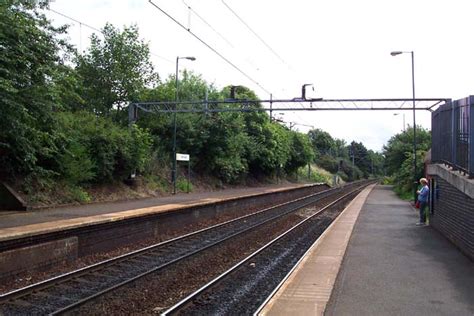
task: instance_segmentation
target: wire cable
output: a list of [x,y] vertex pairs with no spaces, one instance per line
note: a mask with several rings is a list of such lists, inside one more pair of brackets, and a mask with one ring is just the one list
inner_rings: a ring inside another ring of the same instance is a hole
[[238,14],[223,0],[221,0],[224,5],[239,21],[247,27],[249,31],[257,37],[273,54],[283,63],[289,67],[288,63],[268,44],[264,41],[262,37],[257,34]]
[[[182,0],[183,4],[186,6],[190,13],[191,14],[192,13],[198,17],[198,18],[224,41],[232,48],[238,50],[236,46],[230,42],[227,38],[208,22],[189,5],[185,2],[187,1]],[[245,62],[251,66],[254,70],[258,71],[260,70],[258,66],[257,66],[251,61],[249,57],[245,58]],[[239,54],[244,54],[244,52],[240,51]],[[190,25],[189,20],[188,22],[188,27]]]
[[235,47],[232,43],[219,32],[209,23],[202,17],[183,0],[182,1],[187,8],[194,14],[206,25],[213,31],[223,40],[230,46],[233,48]]
[[[224,0],[220,0],[226,8],[243,24],[247,27],[247,29],[265,45],[281,62],[287,66],[290,71],[294,73],[294,71],[290,65],[271,47],[268,43],[251,28],[248,23],[246,23]],[[303,104],[301,102],[299,103],[302,108],[305,108]]]
[[48,10],[66,18],[70,20],[85,26],[97,32],[103,33],[102,32],[102,31],[85,23],[73,18],[55,10],[50,8],[48,8]]
[[265,92],[270,95],[270,92],[266,89],[259,83],[239,68],[224,56],[211,46],[191,31],[165,11],[157,5],[151,0],[149,0],[149,3],[164,14],[174,22],[179,25],[179,26],[185,30],[200,42],[210,49],[212,51],[227,63],[259,87]]

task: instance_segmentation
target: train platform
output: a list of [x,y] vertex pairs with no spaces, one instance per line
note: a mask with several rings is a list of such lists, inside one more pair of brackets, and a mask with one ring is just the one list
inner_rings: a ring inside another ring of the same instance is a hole
[[474,315],[474,263],[464,255],[440,234],[429,226],[422,227],[414,226],[418,218],[417,211],[409,203],[398,199],[389,186],[378,185],[364,190],[347,208],[344,212],[318,240],[260,314],[265,315],[440,315]]
[[309,186],[304,184],[280,184],[258,187],[235,189],[231,189],[209,192],[184,194],[179,194],[171,196],[105,203],[97,203],[85,205],[60,207],[24,212],[0,212],[0,242],[7,240],[32,236],[67,229],[71,229],[91,225],[118,221],[153,214],[201,205],[219,202],[236,198],[288,190],[294,188]]

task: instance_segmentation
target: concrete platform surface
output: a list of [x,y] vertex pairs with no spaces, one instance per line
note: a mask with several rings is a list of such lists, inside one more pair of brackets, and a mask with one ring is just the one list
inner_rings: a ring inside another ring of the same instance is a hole
[[249,196],[285,190],[298,187],[304,187],[304,184],[281,184],[258,187],[237,189],[232,189],[210,192],[188,194],[184,193],[171,196],[107,203],[100,203],[76,206],[70,206],[24,212],[14,212],[0,213],[0,241],[11,239],[69,228],[68,229],[86,225],[121,220],[127,218],[136,217],[148,214],[156,213],[198,205],[218,202],[243,196]]
[[314,244],[294,271],[261,312],[260,315],[282,316],[287,315],[322,315],[325,309],[335,282],[355,223],[367,197],[375,185],[371,185],[360,193],[346,208],[340,215]]
[[474,264],[445,238],[431,227],[415,227],[418,217],[416,211],[407,203],[397,198],[388,186],[378,186],[370,194],[361,212],[350,240],[338,278],[325,314],[332,315],[474,315]]
[[449,241],[429,226],[423,227],[415,226],[418,216],[416,210],[408,203],[397,198],[391,187],[378,185],[369,194],[367,189],[358,196],[330,228],[315,244],[285,283],[263,310],[260,315],[431,315],[474,315],[474,263],[453,246]]

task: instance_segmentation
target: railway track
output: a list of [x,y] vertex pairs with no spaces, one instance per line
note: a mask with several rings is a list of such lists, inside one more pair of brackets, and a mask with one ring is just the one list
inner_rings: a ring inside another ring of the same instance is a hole
[[[167,268],[174,264],[226,241],[236,236],[241,235],[258,227],[325,198],[340,193],[339,189],[331,189],[320,192],[266,209],[250,215],[245,216],[161,243],[69,273],[0,296],[0,314],[6,315],[15,314],[60,314],[72,310],[105,294],[150,274]],[[352,186],[346,186],[346,190]]]
[[356,189],[339,198],[268,243],[237,264],[166,311],[161,315],[229,315],[233,314],[244,315],[257,314],[263,307],[293,270],[306,252],[316,240],[332,222],[333,218],[323,216],[326,211],[333,209],[337,212],[342,210],[337,210],[337,205],[344,205],[344,201],[352,199],[361,189]]

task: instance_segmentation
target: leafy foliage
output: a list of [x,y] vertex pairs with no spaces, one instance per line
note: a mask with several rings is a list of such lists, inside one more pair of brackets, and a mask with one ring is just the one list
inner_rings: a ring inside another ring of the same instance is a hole
[[[174,101],[177,92],[179,100],[225,100],[234,91],[235,103],[224,105],[230,108],[253,107],[259,110],[262,104],[247,101],[257,99],[255,92],[243,86],[218,89],[193,72],[181,71],[177,86],[174,74],[161,82],[150,61],[148,44],[140,38],[137,26],[125,27],[122,31],[107,23],[102,30],[103,38],[93,34],[90,48],[82,55],[76,55],[71,63],[74,49],[61,39],[68,29],[64,27],[55,28],[39,11],[48,6],[49,1],[5,0],[0,3],[0,93],[2,112],[0,123],[0,176],[19,176],[31,192],[40,187],[38,198],[44,192],[64,185],[65,200],[89,201],[90,197],[84,189],[91,185],[125,179],[135,172],[142,174],[159,189],[168,186],[164,171],[171,164],[172,142],[175,116],[177,131],[177,151],[191,155],[191,164],[194,171],[217,177],[226,183],[240,182],[249,177],[295,175],[314,160],[334,172],[338,172],[347,179],[356,179],[369,174],[368,159],[374,160],[381,158],[357,142],[358,158],[354,167],[349,161],[348,147],[344,141],[332,138],[327,132],[317,129],[306,135],[292,131],[274,121],[263,111],[162,115],[141,115],[136,125],[127,126],[125,109],[130,101]],[[328,178],[315,173],[312,180]]]
[[383,167],[384,159],[383,155],[367,149],[362,143],[353,141],[349,146],[343,139],[335,139],[328,133],[320,129],[314,129],[307,132],[315,153],[315,162],[320,166],[333,173],[337,173],[346,181],[351,181],[372,176],[378,176],[382,175],[384,171]]
[[108,118],[97,117],[87,112],[77,112],[75,113],[60,113],[59,119],[63,136],[64,151],[59,157],[58,165],[61,171],[62,176],[74,184],[78,184],[91,181],[98,182],[110,181],[115,178],[123,178],[135,171],[143,171],[151,154],[151,139],[148,133],[135,125],[130,129],[122,129]]
[[[409,126],[404,132],[397,134],[390,139],[384,149],[384,153],[386,157],[386,163],[387,171],[390,175],[396,173],[407,158],[407,153],[411,153],[413,156],[413,127]],[[431,147],[431,136],[429,131],[417,125],[416,133],[417,149],[418,150],[425,152]]]
[[0,3],[0,74],[0,96],[2,112],[0,123],[0,166],[9,173],[43,173],[48,171],[48,165],[56,151],[55,121],[53,113],[58,107],[55,103],[54,83],[51,79],[57,71],[60,60],[58,52],[62,49],[68,47],[56,36],[65,32],[65,28],[55,28],[51,26],[43,15],[38,12],[39,7],[47,7],[48,1],[37,2],[22,0],[7,0]]
[[93,33],[91,40],[91,45],[86,54],[77,58],[77,71],[82,79],[83,91],[86,108],[99,114],[109,114],[115,109],[119,112],[128,105],[128,102],[137,100],[141,92],[146,87],[157,83],[158,78],[149,59],[149,46],[140,39],[137,26],[125,27],[122,32],[110,24],[106,24],[102,30],[103,40]]
[[291,140],[290,149],[290,157],[286,163],[285,170],[291,174],[296,172],[299,168],[304,166],[314,159],[314,153],[312,149],[310,139],[306,135],[296,132],[290,132],[290,142]]
[[392,137],[384,148],[384,154],[386,158],[385,164],[388,174],[394,176],[396,189],[402,196],[405,193],[413,191],[413,184],[414,180],[423,177],[424,168],[423,167],[423,159],[425,154],[431,146],[431,135],[429,131],[417,125],[416,132],[416,139],[417,173],[414,175],[413,140],[413,127],[406,128],[407,130]]
[[355,166],[357,166],[363,174],[363,177],[367,178],[371,172],[371,162],[370,157],[368,151],[362,143],[353,141],[349,147],[349,151],[352,158],[353,155],[353,159]]
[[310,139],[317,157],[319,157],[323,155],[329,155],[334,148],[335,150],[335,141],[330,134],[320,129],[313,129],[308,132],[308,135]]

